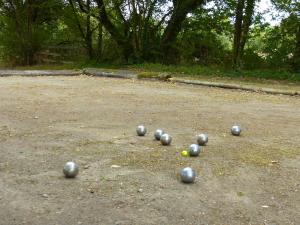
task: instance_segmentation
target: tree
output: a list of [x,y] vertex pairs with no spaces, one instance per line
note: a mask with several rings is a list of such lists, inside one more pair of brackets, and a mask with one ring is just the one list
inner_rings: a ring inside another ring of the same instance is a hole
[[292,23],[290,35],[295,36],[294,44],[294,48],[292,61],[292,65],[295,71],[300,71],[300,2],[297,0],[272,0],[272,2],[278,10],[279,10],[288,14],[287,20],[293,21]]
[[[84,43],[84,47],[86,48],[89,59],[93,59],[94,57],[93,42],[93,36],[94,30],[95,32],[99,25],[92,27],[91,15],[92,11],[91,0],[86,0],[85,2],[81,0],[68,0],[70,6],[72,10],[74,18],[74,20]],[[81,14],[85,14],[84,18],[81,17]]]
[[17,61],[22,64],[30,65],[35,63],[35,55],[49,39],[51,36],[51,30],[56,26],[55,23],[59,10],[61,7],[61,2],[57,0],[44,1],[40,0],[4,0],[2,2],[0,14],[3,22],[3,30],[0,39],[4,48],[5,54],[10,61]]
[[295,70],[299,72],[300,70],[300,22],[298,18],[298,29],[296,35],[296,44],[294,54],[294,65],[293,65]]
[[244,48],[248,37],[250,26],[252,22],[254,12],[255,0],[238,0],[236,7],[235,18],[235,26],[233,48],[233,64],[234,68],[240,68],[241,64],[241,60],[243,56]]
[[167,26],[164,31],[162,38],[161,44],[163,52],[163,62],[167,64],[174,62],[174,56],[172,53],[173,48],[173,44],[175,43],[177,36],[181,30],[181,28],[182,24],[186,17],[188,13],[194,10],[204,2],[201,0],[187,0],[183,1],[177,0],[173,0],[173,9],[172,14]]
[[230,58],[232,45],[230,37],[233,31],[231,22],[230,20],[231,12],[228,7],[224,2],[219,1],[217,5],[212,5],[209,7],[200,7],[191,14],[189,16],[183,23],[182,30],[178,36],[177,45],[176,45],[180,52],[181,61],[185,63],[195,63],[205,65],[217,64],[218,65],[223,64],[224,66],[231,62],[227,60]]
[[[171,53],[171,50],[181,29],[181,25],[188,13],[200,6],[203,0],[184,0],[180,1],[174,0],[170,2],[166,0],[143,0],[139,1],[133,0],[117,0],[113,1],[95,0],[94,2],[99,12],[90,14],[99,20],[99,21],[108,32],[121,49],[126,62],[130,60],[137,61],[149,60],[151,58],[157,58],[159,54],[154,57],[149,52],[159,51],[160,47],[163,51],[162,58],[165,63],[170,63],[174,58]],[[88,8],[84,5],[82,0],[77,1],[82,11],[89,13]],[[172,2],[172,6],[165,7]],[[166,19],[169,19],[166,25]]]

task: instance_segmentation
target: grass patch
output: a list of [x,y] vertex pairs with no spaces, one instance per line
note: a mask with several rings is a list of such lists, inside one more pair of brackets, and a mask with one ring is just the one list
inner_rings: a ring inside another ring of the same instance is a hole
[[255,148],[246,150],[244,151],[240,151],[233,154],[233,156],[234,160],[247,164],[258,166],[267,166],[272,165],[272,161],[279,161],[284,158],[294,158],[298,156],[300,154],[299,150],[290,148],[286,148],[280,149],[270,147],[271,148],[263,149]]
[[0,66],[0,68],[4,69],[8,69],[25,70],[66,70],[73,69],[71,70],[77,69],[77,70],[81,69],[80,65],[76,64],[57,65],[52,65],[41,64],[43,65],[26,66],[20,66],[12,67]]
[[[278,81],[284,81],[298,83],[300,84],[300,73],[296,73],[285,70],[272,70],[268,69],[246,70],[237,71],[230,69],[217,66],[188,65],[168,65],[148,63],[140,64],[136,64],[130,65],[120,64],[98,63],[94,61],[90,61],[88,62],[75,62],[70,64],[54,65],[46,65],[24,66],[20,66],[12,68],[5,68],[8,69],[14,69],[51,70],[73,69],[94,68],[109,69],[118,70],[123,69],[137,71],[140,78],[157,78],[158,74],[167,73],[172,74],[172,76],[179,77],[188,77],[196,79],[203,78],[205,79],[210,78],[225,78],[234,80],[251,81],[267,82],[271,80]],[[0,67],[4,67],[0,63]]]
[[152,151],[146,152],[127,152],[123,154],[113,158],[111,163],[114,164],[123,166],[127,166],[136,168],[140,168],[153,172],[169,170],[174,170],[180,168],[180,167],[184,160],[186,160],[186,159],[178,154],[176,154],[176,150],[168,150],[168,152],[162,151],[161,149],[157,149]]
[[[78,141],[73,144],[72,148],[68,148],[71,152],[73,154],[80,156],[95,156],[99,157],[100,156],[104,158],[109,157],[113,153],[111,152],[116,152],[117,147],[115,146],[113,142],[108,140],[108,141],[84,139]],[[109,151],[106,150],[109,149]]]
[[244,193],[239,191],[238,193],[237,191],[237,196],[242,197],[245,195]]
[[165,72],[172,73],[173,76],[184,77],[220,77],[237,78],[255,80],[259,79],[276,80],[282,80],[291,81],[296,82],[294,81],[300,82],[300,73],[295,73],[284,70],[247,70],[237,71],[223,68],[219,67],[212,67],[197,65],[173,65],[151,64],[137,64],[135,65],[127,66],[127,68],[141,71],[160,72]]
[[229,163],[223,162],[221,163],[213,164],[212,167],[212,174],[217,177],[226,176],[231,176],[235,174],[236,172],[234,168],[234,165],[230,165]]

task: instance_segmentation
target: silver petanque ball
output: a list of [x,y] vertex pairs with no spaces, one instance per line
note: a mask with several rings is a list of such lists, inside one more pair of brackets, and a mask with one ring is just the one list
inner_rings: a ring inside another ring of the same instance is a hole
[[79,166],[74,162],[67,162],[64,167],[63,170],[63,174],[64,172],[65,177],[69,178],[73,178],[76,177],[79,171]]
[[187,168],[182,169],[180,173],[181,181],[184,183],[193,183],[195,181],[196,175],[195,171],[191,168],[189,167],[185,167]]
[[240,126],[236,125],[234,125],[233,127],[232,125],[231,131],[232,135],[239,136],[241,132],[241,130]]
[[208,136],[205,134],[199,134],[197,137],[197,141],[200,146],[203,146],[207,144],[208,140]]
[[159,141],[161,138],[161,137],[164,133],[165,132],[161,129],[157,129],[154,134],[155,139]]
[[143,125],[139,125],[136,130],[138,136],[144,136],[146,134],[147,130],[145,126]]
[[195,144],[191,144],[189,147],[189,155],[192,156],[198,156],[200,153],[201,149],[199,145]]
[[164,145],[170,145],[172,141],[172,137],[168,134],[163,134],[160,139],[160,140],[163,146]]

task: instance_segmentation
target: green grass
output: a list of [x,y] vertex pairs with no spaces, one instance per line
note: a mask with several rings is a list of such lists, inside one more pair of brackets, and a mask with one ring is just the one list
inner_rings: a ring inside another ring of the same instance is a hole
[[239,191],[237,192],[237,196],[242,197],[245,195],[243,192]]
[[102,63],[100,64],[93,61],[90,61],[86,62],[75,62],[68,64],[44,64],[28,66],[13,66],[15,67],[8,66],[0,62],[0,69],[10,69],[29,70],[63,70],[72,69],[79,70],[85,68],[94,68],[113,69],[119,69],[123,68],[124,70],[125,66],[124,65],[116,64],[110,64]]
[[[99,63],[92,61],[87,62],[74,62],[73,64],[57,65],[43,65],[15,67],[14,69],[34,69],[39,70],[55,69],[53,70],[62,69],[81,69],[89,67],[95,68],[110,69],[122,69],[133,70],[148,76],[149,74],[153,77],[155,77],[155,73],[170,73],[174,77],[188,77],[196,79],[199,78],[223,78],[236,80],[251,81],[261,81],[265,80],[284,81],[292,82],[296,83],[300,82],[300,73],[295,73],[285,70],[272,70],[268,69],[246,70],[237,71],[216,66],[187,65],[171,65],[153,64],[149,63],[128,65],[120,64]],[[0,67],[4,67],[0,63]]]
[[272,165],[272,161],[277,161],[279,162],[287,158],[295,158],[299,156],[299,150],[296,148],[279,148],[279,149],[273,146],[270,146],[266,149],[262,149],[254,146],[252,147],[248,146],[250,147],[244,146],[247,151],[241,152],[241,151],[233,153],[231,156],[236,162],[257,166],[264,166],[277,165],[277,163],[273,164]]
[[295,73],[284,70],[246,70],[238,71],[216,67],[212,67],[196,65],[169,65],[171,66],[159,64],[135,64],[137,65],[127,66],[130,69],[138,70],[142,71],[161,72],[167,72],[172,74],[176,76],[189,77],[226,77],[231,78],[254,79],[262,79],[281,80],[292,81],[292,82],[296,81],[300,81],[300,73]]

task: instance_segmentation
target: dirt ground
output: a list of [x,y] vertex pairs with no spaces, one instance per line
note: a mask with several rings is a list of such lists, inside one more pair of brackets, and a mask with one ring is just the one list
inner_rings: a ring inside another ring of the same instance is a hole
[[[6,225],[33,224],[56,224],[60,225],[97,224],[139,225],[144,224],[222,224],[226,225],[253,224],[300,224],[300,97],[279,96],[159,82],[139,81],[81,76],[77,77],[12,77],[0,78],[0,224]],[[209,142],[198,158],[181,157],[180,152],[196,141],[195,135],[203,132],[209,134]],[[192,166],[197,172],[196,182],[190,185],[182,184],[178,179],[178,171],[185,166]],[[171,146],[164,147],[152,139],[155,128],[163,128],[174,137]],[[76,179],[64,179],[62,172],[63,164],[70,160],[76,161],[80,167],[80,173]],[[235,122],[242,125],[242,136],[236,138],[230,134],[230,128]],[[146,124],[149,133],[144,137],[137,137],[135,131],[136,126],[141,123]]]

